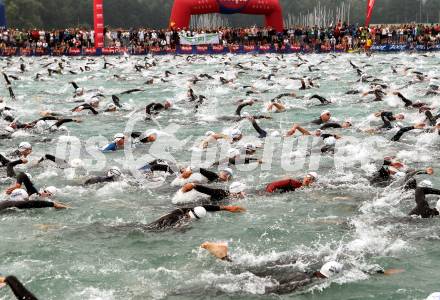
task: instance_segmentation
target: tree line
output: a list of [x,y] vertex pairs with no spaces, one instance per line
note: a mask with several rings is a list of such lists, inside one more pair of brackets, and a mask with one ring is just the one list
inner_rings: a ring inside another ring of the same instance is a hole
[[[93,0],[5,0],[7,18],[9,27],[24,29],[40,28],[51,29],[60,29],[66,27],[93,27]],[[106,25],[113,27],[129,28],[134,27],[167,28],[173,0],[104,0],[105,20]],[[374,14],[371,23],[404,23],[411,22],[440,23],[440,0],[377,0]],[[364,19],[367,0],[280,0],[285,15],[311,12],[319,2],[329,8],[336,8],[343,2],[350,3],[350,23],[362,23]],[[225,16],[231,26],[238,26],[253,25],[256,21],[258,26],[263,23],[263,18],[244,17],[235,15],[236,16]]]

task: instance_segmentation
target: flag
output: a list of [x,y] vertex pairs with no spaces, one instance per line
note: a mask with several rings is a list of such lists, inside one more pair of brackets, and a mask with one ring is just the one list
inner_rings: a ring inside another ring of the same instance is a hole
[[375,0],[367,0],[367,4],[366,19],[366,26],[369,26],[372,15],[375,2]]

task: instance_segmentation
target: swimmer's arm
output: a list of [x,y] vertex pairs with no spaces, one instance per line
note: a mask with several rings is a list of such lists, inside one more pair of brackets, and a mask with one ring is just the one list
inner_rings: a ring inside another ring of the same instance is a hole
[[225,206],[209,205],[205,205],[203,206],[208,212],[227,211],[233,213],[241,212],[245,212],[246,210],[246,209],[239,206]]
[[0,283],[4,283],[8,285],[14,294],[16,298],[22,300],[22,299],[27,300],[38,300],[31,292],[27,290],[19,280],[14,276],[9,276],[5,278],[1,277],[0,278]]
[[260,127],[254,118],[250,118],[250,120],[254,128],[259,134],[260,136],[258,137],[262,138],[265,138],[267,136],[267,132]]
[[194,185],[193,189],[194,188],[197,191],[201,193],[206,194],[210,196],[212,200],[218,201],[222,200],[228,196],[229,194],[228,192],[222,189],[213,189],[205,186],[199,185]]
[[299,126],[297,128],[298,132],[299,131],[304,135],[311,135],[311,133],[307,130]]
[[284,105],[280,103],[275,102],[270,105],[274,106],[277,110],[277,112],[281,112],[285,111],[285,107]]
[[200,174],[201,174],[208,179],[209,182],[211,182],[216,180],[220,177],[215,173],[210,171],[203,168],[200,168]]
[[325,130],[331,128],[342,128],[342,126],[340,124],[336,123],[329,123],[322,125],[320,129],[323,130]]

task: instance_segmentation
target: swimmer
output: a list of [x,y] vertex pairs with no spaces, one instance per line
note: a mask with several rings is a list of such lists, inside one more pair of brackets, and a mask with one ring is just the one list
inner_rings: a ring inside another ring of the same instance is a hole
[[314,99],[318,99],[321,103],[322,105],[326,105],[331,104],[331,101],[330,101],[323,97],[318,95],[314,95],[310,97],[310,100]]
[[156,130],[148,130],[143,133],[139,132],[132,132],[131,135],[132,138],[136,139],[136,142],[139,142],[144,144],[151,143],[155,142],[157,140],[158,136],[158,134]]
[[245,212],[244,208],[237,206],[227,206],[207,205],[203,205],[205,206],[200,206],[188,208],[180,208],[175,210],[153,222],[147,225],[139,225],[143,230],[150,231],[161,231],[169,229],[178,228],[183,226],[194,220],[198,220],[204,218],[208,212],[212,212],[225,211],[233,213],[238,213]]
[[[316,269],[304,272],[299,270],[295,265],[297,261],[295,257],[285,257],[274,261],[270,261],[263,265],[259,264],[254,266],[245,266],[244,268],[239,266],[233,266],[239,269],[234,272],[248,272],[262,279],[271,279],[272,285],[265,287],[264,294],[277,294],[279,295],[291,293],[299,289],[319,281],[333,278],[339,275],[343,272],[344,266],[342,263],[335,261],[328,261]],[[229,250],[227,244],[223,243],[205,242],[200,247],[206,250],[212,255],[218,259],[231,263],[233,262],[228,252]],[[401,269],[391,269],[385,270],[381,268],[374,268],[373,270],[363,271],[367,274],[374,275],[374,274],[393,275],[405,272]]]
[[104,152],[113,152],[119,150],[124,149],[125,139],[125,137],[123,133],[119,133],[115,135],[114,138],[113,142],[112,142],[105,146],[101,148],[101,151]]
[[91,178],[85,181],[84,185],[89,185],[101,183],[114,182],[118,180],[122,175],[122,174],[121,170],[117,167],[111,167],[107,173],[107,175],[105,176],[100,176]]
[[401,128],[392,138],[391,141],[399,141],[403,135],[407,132],[417,129],[422,129],[426,126],[424,123],[420,123],[413,126],[405,127]]
[[318,119],[311,121],[312,124],[318,125],[322,125],[330,121],[331,117],[331,115],[330,111],[326,110],[327,111],[323,111]]
[[26,289],[22,283],[14,276],[9,276],[5,277],[0,277],[0,285],[6,284],[11,290],[15,296],[17,300],[38,300],[36,296]]
[[157,159],[148,163],[142,167],[138,169],[140,171],[144,173],[149,173],[158,171],[162,172],[166,172],[172,174],[174,174],[174,172],[169,165],[169,163],[165,161],[158,159]]
[[330,129],[328,128],[336,129],[340,128],[345,129],[352,127],[352,123],[350,120],[346,120],[341,124],[333,122],[327,123],[321,126],[320,129],[323,130]]
[[314,183],[317,181],[318,176],[316,172],[311,172],[305,176],[301,181],[294,179],[286,179],[273,182],[267,185],[265,191],[269,193],[281,192],[282,193],[290,192],[295,191],[295,190],[300,188],[309,187]]
[[428,203],[426,199],[426,195],[430,195],[432,194],[436,195],[440,195],[440,190],[429,187],[417,187],[415,191],[415,197],[416,207],[408,215],[414,215],[419,216],[423,218],[429,218],[434,217],[439,215],[440,209],[440,201],[437,202],[436,208],[431,208]]
[[387,186],[391,183],[392,179],[392,175],[394,175],[400,172],[399,170],[403,168],[404,166],[401,162],[397,161],[392,157],[385,157],[384,160],[382,167],[376,172],[373,175],[369,180],[371,185],[376,186],[382,187]]
[[145,109],[146,114],[148,119],[152,116],[158,115],[161,111],[170,109],[172,107],[172,103],[169,101],[165,101],[163,104],[154,102],[147,105]]
[[404,103],[406,108],[411,107],[421,109],[419,108],[425,107],[428,105],[425,103],[418,102],[414,103],[410,100],[405,97],[399,92],[394,92],[393,94],[399,97]]
[[246,187],[245,185],[239,182],[235,182],[230,185],[229,191],[222,189],[216,189],[207,187],[199,184],[189,183],[185,184],[181,189],[182,193],[186,193],[193,190],[203,194],[209,195],[212,202],[217,202],[233,198],[237,199],[238,198],[243,198],[245,195],[244,191]]

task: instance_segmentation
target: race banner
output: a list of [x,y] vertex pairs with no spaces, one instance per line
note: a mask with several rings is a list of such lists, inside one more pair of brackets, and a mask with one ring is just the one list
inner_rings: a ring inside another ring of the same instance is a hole
[[94,21],[95,43],[95,48],[99,48],[99,49],[104,47],[104,19],[103,4],[103,0],[94,0]]
[[375,2],[375,0],[368,0],[367,4],[366,19],[366,26],[369,26],[373,11]]
[[180,44],[183,45],[206,45],[219,44],[219,39],[218,34],[214,33],[215,34],[200,34],[196,35],[193,37],[187,37],[183,35],[180,36]]

